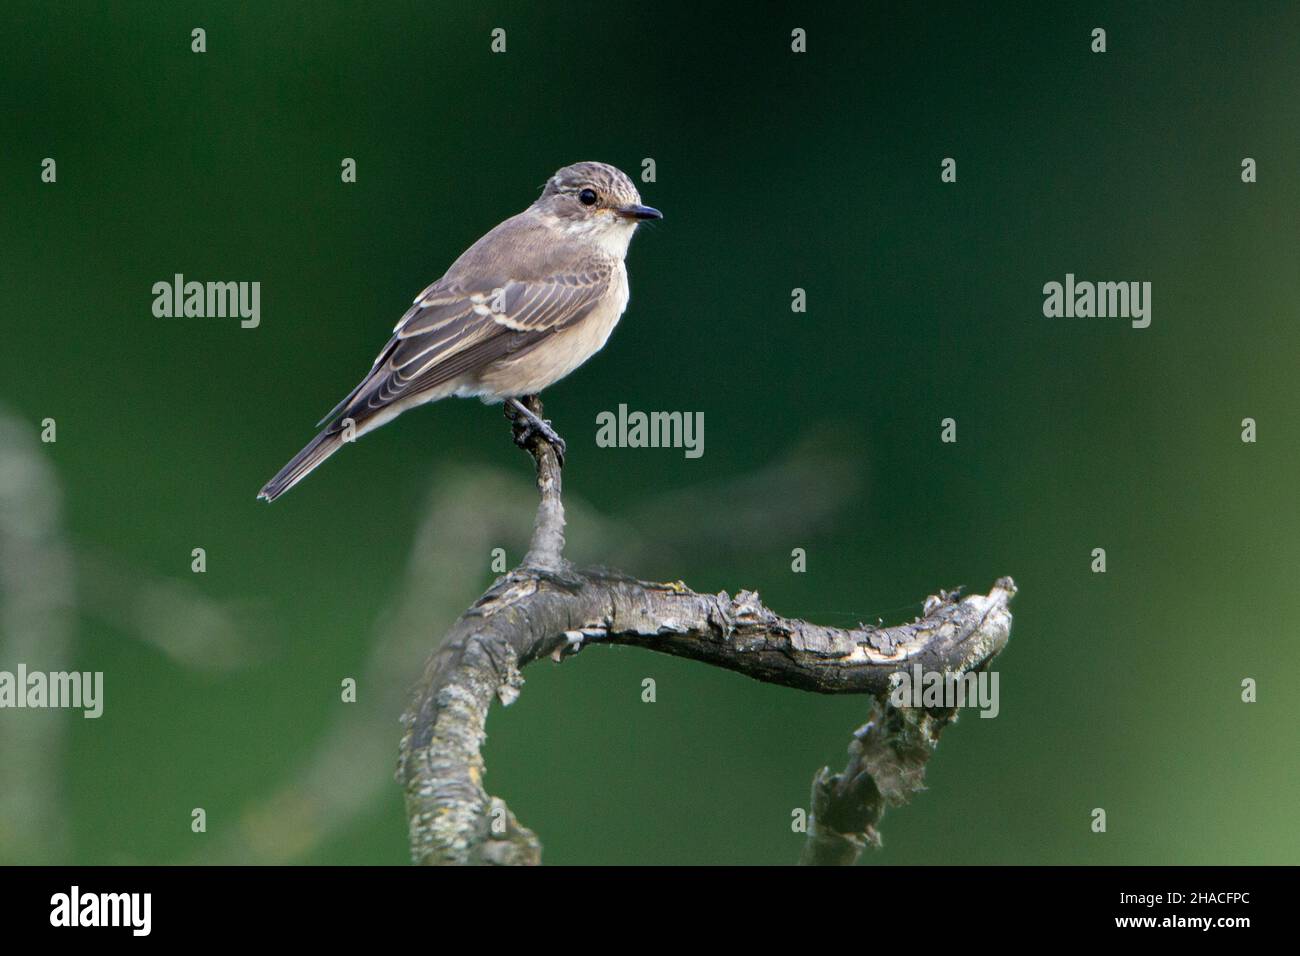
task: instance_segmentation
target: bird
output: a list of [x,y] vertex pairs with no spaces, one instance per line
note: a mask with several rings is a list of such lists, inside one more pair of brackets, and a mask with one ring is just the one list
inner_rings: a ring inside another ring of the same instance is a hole
[[402,317],[362,381],[317,424],[326,426],[259,491],[258,499],[273,501],[295,486],[338,449],[415,406],[449,397],[477,397],[489,404],[503,402],[525,436],[538,435],[553,443],[562,465],[566,445],[553,428],[522,403],[571,373],[603,347],[627,307],[630,294],[625,259],[632,236],[641,223],[664,218],[659,210],[642,204],[637,188],[626,174],[610,164],[588,161],[565,166],[548,179],[539,197],[527,209],[492,228],[454,261],[443,276],[425,288]]

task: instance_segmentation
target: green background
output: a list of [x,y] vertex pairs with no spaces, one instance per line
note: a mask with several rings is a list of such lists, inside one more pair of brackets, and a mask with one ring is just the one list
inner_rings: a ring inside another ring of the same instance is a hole
[[[921,796],[885,817],[879,863],[1298,863],[1297,422],[1300,13],[1290,4],[951,5],[859,3],[843,11],[607,2],[598,4],[6,4],[0,34],[0,414],[12,422],[2,460],[44,461],[58,537],[72,556],[65,654],[25,653],[28,667],[105,671],[105,716],[0,711],[0,861],[98,863],[221,861],[396,864],[407,860],[401,791],[393,781],[400,711],[427,649],[491,580],[491,548],[517,562],[531,522],[530,468],[496,409],[460,400],[414,411],[340,454],[273,507],[253,497],[366,369],[410,299],[488,227],[523,208],[558,166],[598,158],[637,175],[646,156],[658,166],[642,197],[667,215],[632,243],[630,310],[603,353],[546,395],[548,415],[567,438],[572,556],[703,589],[757,588],[775,610],[832,624],[908,620],[938,587],[984,589],[1005,573],[1020,585],[996,720],[966,716],[944,736]],[[562,665],[534,665],[520,701],[490,716],[486,785],[542,836],[548,863],[788,863],[800,852],[790,822],[818,766],[839,764],[867,701],[808,695],[638,650],[593,647]],[[595,447],[595,414],[618,406],[705,412],[706,453]],[[1042,317],[1042,287],[1065,277],[1152,282],[1153,323]],[[178,272],[197,280],[261,281],[262,321],[154,318],[151,285]],[[0,648],[14,649],[24,617],[10,614]],[[360,681],[357,704],[339,702],[344,677]],[[958,443],[939,443],[942,418],[957,419]],[[1089,52],[1094,26],[1108,30],[1108,53]],[[1244,156],[1258,160],[1259,183],[1240,182]],[[57,420],[57,444],[36,439],[44,417]],[[357,159],[358,182],[340,183],[342,157]],[[1244,677],[1259,681],[1259,703],[1240,702]],[[794,26],[808,30],[808,53],[790,53]],[[12,526],[28,512],[9,494],[3,513]],[[808,549],[808,573],[791,573],[793,547]],[[791,313],[791,288],[807,289],[808,312]],[[206,548],[208,572],[190,574],[193,547]],[[507,29],[508,53],[488,52],[496,26]],[[1108,833],[1090,832],[1092,808],[1108,811]],[[946,156],[958,159],[957,184],[939,182]],[[58,160],[56,185],[39,181],[45,156]],[[1240,441],[1245,416],[1259,422],[1258,444]],[[207,29],[207,53],[189,51],[194,26]],[[207,810],[207,833],[190,832],[193,807]],[[1107,573],[1090,572],[1095,547],[1107,549]],[[645,677],[657,680],[657,703],[640,701]]]

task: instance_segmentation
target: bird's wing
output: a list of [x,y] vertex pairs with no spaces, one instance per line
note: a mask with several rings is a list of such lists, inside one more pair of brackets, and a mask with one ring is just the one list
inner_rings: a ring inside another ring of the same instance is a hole
[[450,382],[497,359],[526,352],[560,330],[581,320],[605,297],[614,279],[614,262],[584,261],[543,276],[474,281],[454,271],[425,289],[396,326],[395,333],[375,361],[369,374],[322,422],[333,419],[337,428],[346,417],[358,424],[393,403]]

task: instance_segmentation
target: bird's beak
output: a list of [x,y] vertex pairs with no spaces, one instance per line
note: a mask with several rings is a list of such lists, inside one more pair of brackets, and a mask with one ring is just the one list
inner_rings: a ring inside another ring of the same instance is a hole
[[616,211],[618,215],[626,219],[639,220],[658,220],[663,218],[663,214],[659,210],[647,206],[634,204],[618,208]]

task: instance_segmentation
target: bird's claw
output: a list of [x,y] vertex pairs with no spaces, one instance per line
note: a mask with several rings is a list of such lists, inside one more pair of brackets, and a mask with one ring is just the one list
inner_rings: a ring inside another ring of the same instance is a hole
[[565,463],[566,443],[553,428],[550,420],[530,419],[519,416],[514,419],[514,440],[518,447],[528,450],[538,438],[545,440],[555,449],[558,462],[562,467]]

